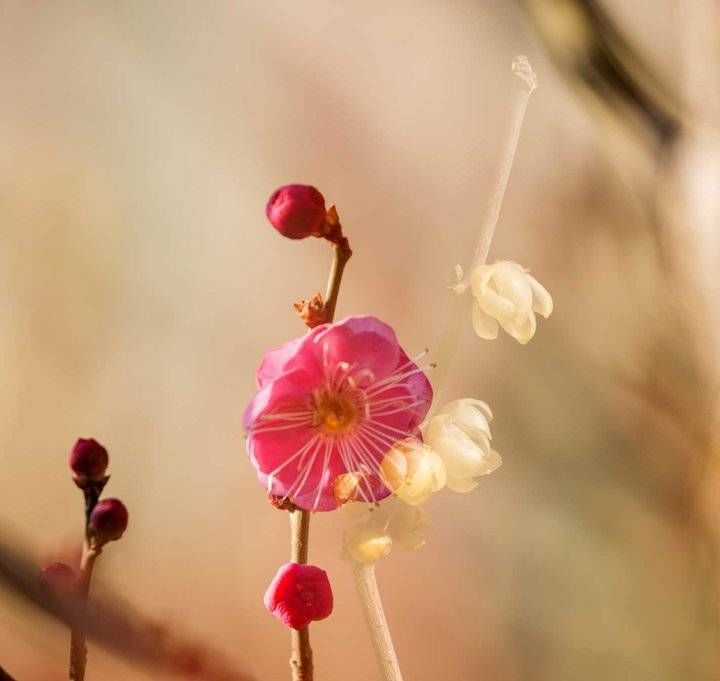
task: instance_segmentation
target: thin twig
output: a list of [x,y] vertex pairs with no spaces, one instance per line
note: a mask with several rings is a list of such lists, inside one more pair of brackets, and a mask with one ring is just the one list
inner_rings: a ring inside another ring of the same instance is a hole
[[489,203],[485,220],[478,239],[471,268],[485,263],[500,215],[516,153],[529,98],[537,86],[536,76],[526,56],[520,55],[513,60],[512,67],[513,72],[523,80],[525,86],[519,90],[513,107],[512,126],[507,140],[500,167]]
[[[300,630],[291,629],[291,656],[290,663],[293,681],[313,681],[313,656],[309,636],[309,629],[306,627]],[[307,510],[297,509],[289,512],[291,531],[291,561],[297,563],[304,564],[308,562],[310,514]]]
[[80,626],[86,631],[88,639],[125,660],[130,664],[144,668],[152,678],[164,677],[169,674],[179,678],[191,677],[200,681],[252,681],[252,677],[230,664],[218,650],[207,647],[203,642],[177,634],[177,629],[157,620],[151,619],[111,594],[107,593],[95,596],[85,609],[75,598],[58,598],[43,588],[38,577],[37,563],[27,553],[5,538],[0,523],[0,591],[12,593],[72,629]]
[[[69,675],[70,681],[84,681],[87,657],[86,634],[83,617],[82,616],[77,625],[73,627],[71,633]],[[80,574],[78,588],[78,604],[81,609],[86,609],[89,593],[90,583],[95,562],[101,552],[101,548],[93,546],[91,542],[86,539],[83,549],[80,566]]]
[[[524,81],[524,86],[518,93],[515,101],[511,127],[499,170],[471,263],[465,276],[460,274],[458,283],[454,288],[460,294],[469,286],[467,279],[474,268],[485,263],[499,219],[503,201],[508,184],[529,99],[537,84],[536,76],[526,58],[521,55],[513,60],[512,71]],[[401,672],[382,604],[377,583],[374,566],[365,566],[353,561],[352,565],[355,583],[378,662],[384,681],[402,681]],[[428,415],[428,420],[439,403],[446,377],[457,349],[462,327],[466,322],[467,315],[464,300],[459,296],[454,296],[449,320],[439,348],[437,363],[438,368],[434,376],[435,396],[433,407]]]
[[324,311],[324,318],[326,323],[333,321],[343,273],[346,265],[352,254],[347,239],[343,238],[337,243],[333,244],[334,254],[328,281],[325,298]]
[[402,681],[402,676],[385,615],[377,583],[374,565],[365,565],[352,561],[353,574],[357,591],[360,598],[363,613],[370,635],[383,681]]
[[[486,262],[499,219],[517,149],[529,99],[537,85],[536,75],[526,57],[519,55],[513,60],[512,70],[524,83],[523,87],[518,91],[513,107],[512,123],[503,154],[501,163],[490,198],[486,215],[478,239],[470,266],[463,276],[462,269],[458,267],[459,281],[453,288],[458,294],[463,292],[469,287],[469,279],[474,269]],[[467,303],[458,295],[451,303],[449,319],[440,343],[436,362],[437,368],[434,374],[435,400],[429,418],[437,407],[444,389],[444,385],[458,347],[462,329],[467,319]]]
[[[352,254],[348,240],[344,237],[338,221],[336,234],[333,243],[333,259],[328,280],[323,311],[323,323],[329,323],[333,321],[344,269]],[[291,631],[291,653],[290,664],[293,681],[313,681],[313,658],[309,635],[309,627]],[[297,509],[290,511],[291,545],[291,562],[303,564],[308,562],[309,541],[310,511]],[[333,208],[333,218],[338,219]]]

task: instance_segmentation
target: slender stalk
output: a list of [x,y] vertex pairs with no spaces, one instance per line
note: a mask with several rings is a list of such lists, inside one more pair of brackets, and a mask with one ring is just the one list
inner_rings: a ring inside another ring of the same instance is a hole
[[506,143],[499,172],[496,179],[488,206],[486,217],[480,232],[471,267],[484,264],[487,258],[492,240],[497,226],[515,157],[529,99],[531,95],[537,86],[537,80],[530,64],[526,57],[520,55],[513,60],[512,67],[513,72],[523,80],[525,86],[518,91],[513,107],[512,124]]
[[[333,259],[328,280],[323,311],[323,321],[327,323],[333,321],[342,278],[345,267],[352,254],[348,241],[342,234],[338,224],[339,235],[333,243]],[[309,634],[309,627],[304,629],[291,631],[291,653],[290,664],[293,681],[313,681],[313,657]],[[304,564],[308,562],[309,542],[310,512],[302,509],[290,510],[291,548],[291,561],[297,563]]]
[[[469,286],[468,278],[474,268],[486,262],[492,241],[500,215],[512,168],[529,99],[537,84],[536,77],[527,59],[521,55],[513,60],[512,71],[524,81],[524,87],[518,92],[513,108],[512,124],[503,155],[500,167],[490,199],[486,216],[480,231],[474,254],[466,275],[462,275],[462,269],[458,267],[458,284],[453,287],[458,294],[464,292]],[[402,676],[379,593],[374,567],[352,562],[354,580],[382,676],[383,681],[402,681]],[[452,302],[450,317],[440,344],[434,381],[435,389],[435,399],[433,407],[428,415],[428,420],[439,403],[446,378],[458,345],[462,327],[467,318],[466,307],[462,298],[458,295]]]
[[90,583],[95,562],[101,552],[101,548],[95,546],[87,540],[84,544],[80,567],[80,574],[78,586],[78,602],[80,618],[79,623],[74,626],[71,633],[69,675],[70,681],[84,681],[87,656],[86,633],[84,618],[88,598]]
[[[293,681],[313,681],[313,655],[309,637],[309,627],[299,630],[291,629],[291,654],[290,663]],[[298,509],[290,512],[291,540],[291,562],[305,564],[308,560],[310,513],[304,510]]]
[[[464,292],[469,286],[469,278],[476,267],[485,264],[497,226],[515,157],[529,99],[537,85],[536,76],[527,58],[519,54],[512,62],[512,71],[523,80],[524,86],[518,91],[513,106],[512,123],[503,154],[500,166],[490,198],[486,215],[480,231],[472,260],[468,269],[463,276],[462,269],[458,267],[458,283],[452,287],[458,294]],[[451,309],[448,322],[440,343],[437,358],[437,367],[434,374],[435,401],[428,419],[439,403],[447,376],[458,347],[462,329],[467,319],[467,303],[459,296],[451,302]]]
[[339,242],[333,244],[334,255],[328,280],[325,297],[324,310],[324,318],[325,322],[333,322],[343,272],[346,265],[352,254],[348,241],[343,237]]
[[305,564],[308,560],[310,512],[298,509],[290,512],[291,538],[291,562]]
[[353,561],[352,565],[355,584],[361,603],[363,613],[370,635],[383,681],[402,681],[402,676],[384,611],[377,583],[374,565],[363,565],[357,562]]

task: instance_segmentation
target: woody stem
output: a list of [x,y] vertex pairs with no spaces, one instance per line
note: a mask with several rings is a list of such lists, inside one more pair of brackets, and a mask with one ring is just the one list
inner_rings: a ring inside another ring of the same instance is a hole
[[370,634],[371,640],[383,681],[403,681],[402,675],[383,608],[376,578],[374,565],[367,566],[353,561],[352,566],[356,589],[360,598],[363,614]]
[[[333,251],[334,255],[327,286],[323,312],[324,322],[328,323],[333,321],[342,278],[345,266],[352,254],[348,240],[341,235],[333,244]],[[309,636],[309,626],[302,629],[291,631],[291,654],[290,663],[293,681],[313,681],[313,656]],[[290,512],[291,546],[291,562],[303,564],[308,562],[309,543],[310,511],[295,509]]]
[[[518,89],[513,106],[510,129],[483,223],[479,233],[472,261],[461,282],[454,289],[461,294],[469,285],[469,279],[474,268],[485,264],[500,216],[501,210],[511,173],[529,100],[537,85],[535,73],[525,57],[519,55],[513,62],[512,69],[514,74],[521,78],[523,85]],[[458,295],[451,302],[448,322],[439,345],[434,376],[435,399],[428,417],[429,419],[441,402],[447,376],[458,347],[461,334],[467,315],[466,302]]]
[[78,604],[81,609],[80,613],[81,617],[79,622],[74,626],[71,633],[69,675],[70,681],[84,681],[87,655],[85,626],[83,621],[88,598],[90,583],[95,562],[101,551],[101,548],[93,546],[87,539],[84,543],[80,566],[80,574],[78,584]]

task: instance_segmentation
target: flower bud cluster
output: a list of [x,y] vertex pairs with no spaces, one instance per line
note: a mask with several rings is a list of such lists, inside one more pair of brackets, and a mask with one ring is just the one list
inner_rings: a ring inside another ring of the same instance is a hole
[[395,544],[413,551],[425,544],[421,532],[428,520],[420,507],[436,492],[446,487],[455,492],[467,493],[477,486],[477,478],[490,473],[501,465],[501,457],[491,446],[491,434],[489,424],[493,416],[487,404],[474,399],[462,399],[450,403],[429,421],[425,430],[425,441],[407,439],[394,445],[383,460],[380,467],[383,480],[393,494],[392,498],[370,507],[357,502],[344,504],[344,511],[359,521],[344,533],[344,549],[346,556],[362,564],[372,564],[389,553]]
[[75,482],[83,491],[85,496],[87,535],[89,540],[98,548],[109,542],[120,539],[128,526],[128,511],[120,500],[112,498],[100,500],[98,499],[110,477],[106,474],[109,463],[109,456],[106,448],[94,439],[79,438],[70,453],[68,462]]

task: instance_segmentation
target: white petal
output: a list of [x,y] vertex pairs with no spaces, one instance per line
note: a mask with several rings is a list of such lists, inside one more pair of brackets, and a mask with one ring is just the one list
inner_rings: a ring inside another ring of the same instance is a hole
[[353,560],[366,565],[370,565],[376,562],[382,557],[389,553],[392,547],[392,540],[388,535],[378,531],[371,527],[363,524],[352,527],[343,534],[344,545],[346,552]]
[[490,430],[488,420],[485,415],[485,413],[466,401],[464,401],[457,405],[457,406],[452,414],[454,422],[461,428],[466,431],[478,431],[488,437],[490,436]]
[[553,300],[550,294],[535,278],[528,274],[527,279],[533,294],[533,311],[539,314],[545,318],[549,317],[553,310]]
[[484,311],[491,316],[499,320],[507,320],[516,317],[518,313],[518,308],[513,301],[505,297],[496,291],[493,286],[487,286],[480,295],[475,295],[476,299]]
[[[510,301],[515,311],[515,316],[519,313],[524,313],[532,308],[532,291],[525,272],[521,266],[507,261],[503,261],[496,264],[492,279],[492,283],[499,296],[504,300]],[[487,311],[494,315],[492,310]]]
[[531,311],[526,318],[513,320],[512,322],[506,323],[500,322],[504,330],[522,345],[527,344],[533,337],[536,331],[537,324],[535,314]]
[[412,551],[417,550],[425,545],[426,541],[422,536],[420,532],[408,532],[399,538],[396,543],[403,549]]
[[502,458],[498,452],[491,449],[484,457],[483,463],[484,465],[484,470],[477,475],[487,475],[498,469],[502,464]]
[[466,493],[471,491],[477,487],[479,483],[471,478],[467,479],[455,478],[448,478],[447,487],[451,490],[460,493]]
[[425,442],[432,450],[433,448],[432,442],[441,438],[447,435],[448,428],[452,425],[452,417],[443,411],[432,418],[429,423],[425,432]]
[[408,466],[407,449],[403,443],[397,443],[385,456],[380,465],[380,470],[382,477],[388,488],[394,491],[401,487],[408,475]]
[[479,337],[485,339],[490,340],[497,339],[499,328],[498,321],[483,311],[477,300],[473,300],[473,306],[472,321],[474,330]]
[[392,539],[394,543],[406,549],[413,550],[422,546],[425,542],[421,535],[421,531],[428,525],[427,516],[421,508],[406,505],[400,502],[397,507],[387,527],[387,533]]
[[442,458],[435,452],[428,449],[429,463],[432,469],[433,475],[433,482],[432,491],[436,492],[440,490],[445,486],[447,477],[446,467]]
[[470,274],[470,279],[472,292],[474,296],[481,296],[486,288],[488,287],[494,272],[495,265],[482,265],[473,269]]

